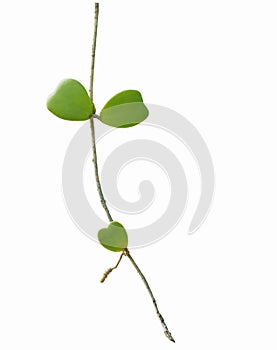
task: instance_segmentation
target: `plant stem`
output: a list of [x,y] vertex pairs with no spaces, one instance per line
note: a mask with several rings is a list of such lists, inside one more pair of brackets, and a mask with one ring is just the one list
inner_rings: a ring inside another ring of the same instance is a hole
[[[92,143],[93,155],[93,160],[95,172],[95,176],[97,187],[97,188],[101,203],[107,215],[109,221],[112,222],[113,220],[108,208],[106,204],[106,201],[103,193],[99,176],[97,157],[96,143],[95,139],[94,116],[90,116],[90,123]],[[93,92],[94,76],[95,60],[96,46],[98,26],[99,7],[99,3],[95,3],[94,31],[93,35],[92,54],[91,66],[90,89],[90,97],[93,104]]]
[[137,271],[143,281],[150,296],[154,305],[157,315],[161,323],[164,330],[164,332],[167,338],[173,342],[175,342],[175,341],[170,332],[164,320],[164,319],[159,311],[156,300],[155,299],[152,291],[145,277],[133,258],[130,253],[128,249],[125,249],[125,254],[129,259]]
[[[105,280],[112,271],[118,267],[122,259],[123,255],[126,255],[129,259],[139,274],[145,285],[149,293],[157,313],[158,318],[159,318],[165,333],[166,337],[173,342],[175,342],[171,334],[168,329],[166,324],[162,316],[159,311],[157,304],[152,291],[145,277],[136,263],[132,257],[127,247],[122,253],[117,263],[114,267],[107,270],[104,274],[100,282],[104,282]],[[94,117],[97,115],[92,115],[90,118],[90,122],[92,142],[93,154],[93,158],[95,173],[95,177],[98,191],[101,203],[103,207],[110,222],[114,221],[113,220],[106,203],[106,201],[103,193],[99,176],[97,157],[96,144],[95,138]],[[99,7],[99,3],[95,3],[94,33],[93,37],[92,52],[91,72],[90,83],[90,98],[93,103],[93,91],[94,75],[95,61],[96,45],[98,25]]]
[[103,275],[102,279],[99,281],[102,283],[104,282],[110,273],[118,267],[121,261],[123,256],[125,255],[125,251],[123,251],[117,263],[113,268],[109,268]]
[[94,22],[93,41],[92,45],[91,62],[91,66],[90,85],[90,98],[93,103],[93,94],[94,76],[95,60],[96,48],[97,38],[98,26],[99,8],[99,3],[96,3],[94,4],[95,8]]
[[95,172],[95,176],[97,187],[98,192],[102,206],[103,207],[105,211],[109,221],[111,222],[114,220],[113,219],[106,204],[106,202],[102,189],[101,183],[100,181],[98,167],[97,154],[95,138],[94,117],[90,117],[90,121],[91,135],[92,140],[93,158],[94,168]]

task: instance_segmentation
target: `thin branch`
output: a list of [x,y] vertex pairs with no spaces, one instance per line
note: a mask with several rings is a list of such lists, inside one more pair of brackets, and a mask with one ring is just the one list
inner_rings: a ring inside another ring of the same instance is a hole
[[95,3],[94,5],[95,7],[94,24],[93,41],[92,46],[91,63],[91,67],[90,86],[90,96],[92,103],[93,101],[93,91],[94,77],[95,59],[96,48],[97,38],[98,26],[99,8],[99,3]]
[[[90,123],[92,143],[93,155],[93,160],[95,172],[95,176],[97,187],[97,188],[101,203],[105,211],[109,221],[112,222],[113,220],[108,208],[106,204],[106,202],[102,189],[99,177],[96,146],[95,133],[94,122],[94,118],[92,115],[90,118]],[[90,96],[92,103],[93,101],[93,93],[94,75],[95,61],[96,45],[98,26],[99,7],[99,3],[95,3],[94,29],[92,49],[92,56],[91,54],[92,59],[91,66],[90,89]]]
[[122,259],[122,258],[125,254],[125,252],[123,251],[117,263],[113,268],[109,268],[103,275],[102,279],[99,281],[102,283],[104,282],[110,273],[118,267]]
[[151,298],[153,303],[158,317],[161,323],[164,330],[164,332],[167,338],[173,342],[175,342],[175,341],[170,332],[164,320],[164,319],[159,311],[156,300],[155,299],[152,291],[145,277],[140,269],[132,257],[128,249],[127,249],[124,251],[126,256],[128,257],[140,276],[144,283]]
[[111,222],[114,220],[113,219],[106,204],[106,201],[103,193],[99,176],[98,166],[97,155],[95,138],[95,134],[94,121],[92,116],[90,119],[91,136],[92,140],[93,158],[94,168],[95,172],[95,176],[97,187],[98,192],[102,206],[103,207],[105,211],[109,221]]

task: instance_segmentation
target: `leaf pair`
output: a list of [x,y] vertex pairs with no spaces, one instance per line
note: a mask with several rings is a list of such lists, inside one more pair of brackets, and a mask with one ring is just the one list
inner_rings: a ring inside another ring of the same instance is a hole
[[[47,107],[53,114],[62,119],[74,121],[83,121],[88,119],[96,113],[95,107],[83,85],[79,82],[73,79],[68,79],[61,82],[54,93],[50,96],[47,102]],[[130,127],[136,125],[146,119],[148,115],[148,111],[143,102],[140,92],[133,90],[126,90],[112,97],[104,106],[100,113],[100,120],[106,124],[115,127]],[[128,246],[128,237],[125,228],[118,222],[112,221],[108,227],[99,230],[98,235],[99,242],[107,249],[116,252],[123,251]]]
[[[81,121],[88,120],[95,112],[95,107],[83,85],[79,82],[73,79],[66,79],[60,83],[56,90],[49,98],[47,102],[47,107],[53,114],[62,119],[74,121]],[[104,106],[100,113],[100,120],[105,124],[115,127],[130,127],[138,124],[147,118],[148,114],[148,110],[144,104],[140,92],[136,90],[125,90],[111,98]]]

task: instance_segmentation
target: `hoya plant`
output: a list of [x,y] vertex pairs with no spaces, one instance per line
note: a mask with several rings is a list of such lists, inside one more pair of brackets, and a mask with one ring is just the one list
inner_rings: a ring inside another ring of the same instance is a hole
[[92,55],[90,85],[89,91],[78,81],[74,79],[67,79],[62,81],[58,86],[52,95],[48,98],[47,105],[48,110],[58,117],[68,121],[84,121],[89,120],[91,129],[93,158],[97,188],[99,195],[100,201],[106,213],[110,225],[99,230],[98,235],[98,239],[102,246],[110,251],[120,254],[117,264],[105,272],[101,280],[102,283],[113,270],[117,268],[124,256],[128,257],[143,281],[149,293],[162,326],[166,337],[173,342],[175,342],[159,310],[152,291],[145,277],[131,255],[128,246],[128,233],[122,224],[113,219],[107,206],[103,193],[99,177],[95,136],[95,131],[94,120],[97,119],[101,122],[112,127],[119,128],[127,128],[132,127],[144,121],[148,115],[148,110],[143,101],[141,93],[136,90],[125,90],[110,98],[102,108],[98,115],[97,113],[93,98],[93,88],[95,59],[99,9],[99,4],[95,2],[95,12],[94,31],[92,49]]

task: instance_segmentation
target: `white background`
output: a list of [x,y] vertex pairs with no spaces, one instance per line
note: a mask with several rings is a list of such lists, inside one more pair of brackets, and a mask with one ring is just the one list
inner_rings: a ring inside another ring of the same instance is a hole
[[61,171],[64,154],[68,144],[80,125],[55,118],[45,108],[46,98],[62,78],[74,77],[88,86],[92,16],[92,2],[87,0],[38,2],[27,0],[1,3],[1,80],[1,126],[0,130],[1,174],[0,299],[0,348],[4,350],[27,349],[139,349],[143,348],[200,350],[205,349],[259,349],[276,350],[277,302],[276,268],[277,260],[276,200],[277,196],[276,140],[277,42],[276,1],[257,1],[238,0],[228,1],[101,1],[95,87],[95,104],[100,107],[112,95],[126,88],[136,88],[143,93],[145,101],[167,106],[189,117],[204,137],[212,154],[216,171],[216,196],[208,219],[197,233],[191,236],[186,235],[183,225],[157,244],[135,251],[133,255],[149,279],[163,314],[176,340],[175,346],[165,338],[146,291],[137,274],[126,259],[103,286],[99,282],[102,272],[116,261],[116,255],[103,249],[79,232],[68,216],[61,195]]

